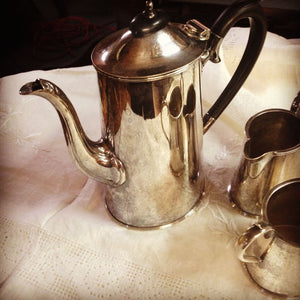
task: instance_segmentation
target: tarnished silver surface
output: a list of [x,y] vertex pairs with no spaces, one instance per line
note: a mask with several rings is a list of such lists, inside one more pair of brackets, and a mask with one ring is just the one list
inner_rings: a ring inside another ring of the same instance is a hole
[[262,209],[262,216],[260,222],[254,225],[241,235],[237,242],[237,249],[239,258],[245,265],[251,278],[260,286],[271,292],[291,297],[300,297],[300,291],[299,277],[300,269],[300,177],[280,184],[274,187],[268,195]]
[[300,177],[300,119],[293,113],[289,111],[281,109],[271,109],[260,112],[249,119],[246,125],[246,140],[239,167],[231,184],[229,194],[234,206],[240,209],[245,214],[256,216],[260,215],[263,200],[266,194],[276,185],[284,181],[295,178]]

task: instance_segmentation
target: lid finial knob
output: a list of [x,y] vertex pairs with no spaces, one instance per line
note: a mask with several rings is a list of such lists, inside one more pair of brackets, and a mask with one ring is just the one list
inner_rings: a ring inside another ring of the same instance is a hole
[[148,34],[153,33],[160,30],[166,26],[168,25],[168,16],[161,10],[157,9],[157,10],[153,8],[153,1],[151,0],[147,0],[145,9],[143,12],[134,17],[129,26],[129,28],[134,36],[137,37],[142,37]]
[[145,14],[150,18],[153,18],[155,14],[153,10],[153,4],[152,0],[149,0],[147,1],[146,2]]

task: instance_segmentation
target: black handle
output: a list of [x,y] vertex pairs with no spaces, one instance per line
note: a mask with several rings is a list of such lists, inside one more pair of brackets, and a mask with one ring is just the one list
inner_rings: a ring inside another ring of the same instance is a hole
[[262,7],[259,4],[259,0],[240,0],[235,2],[224,11],[216,21],[211,28],[212,36],[209,47],[211,52],[210,59],[214,62],[218,62],[218,49],[223,39],[233,25],[234,26],[241,19],[249,18],[250,26],[250,32],[247,45],[241,60],[234,74],[224,90],[217,100],[203,118],[204,132],[209,128],[220,115],[228,105],[244,83],[252,69],[259,55],[265,40],[266,32],[267,31],[265,19]]

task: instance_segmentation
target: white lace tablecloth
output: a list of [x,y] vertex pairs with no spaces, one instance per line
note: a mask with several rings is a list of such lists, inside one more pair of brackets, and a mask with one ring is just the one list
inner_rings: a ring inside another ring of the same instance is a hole
[[[289,109],[292,101],[300,89],[300,40],[287,40],[274,34],[268,33],[263,51],[253,71],[241,90],[221,117],[204,137],[204,157],[208,186],[206,193],[197,211],[183,221],[166,229],[147,231],[130,230],[115,223],[105,210],[104,199],[105,187],[87,178],[76,169],[68,153],[58,116],[53,107],[44,99],[33,96],[20,96],[17,91],[25,83],[42,77],[54,82],[68,95],[75,107],[87,134],[93,139],[99,138],[100,128],[99,94],[96,75],[92,66],[46,71],[34,71],[5,77],[0,80],[0,171],[0,299],[252,299],[272,299],[277,297],[261,291],[248,277],[235,253],[234,244],[238,236],[255,220],[244,217],[231,208],[227,194],[227,187],[236,168],[243,147],[245,123],[250,116],[264,109],[277,107]],[[222,53],[223,62],[216,65],[207,62],[202,76],[204,105],[205,109],[217,98],[234,70],[247,39],[248,29],[231,29],[223,44]]]

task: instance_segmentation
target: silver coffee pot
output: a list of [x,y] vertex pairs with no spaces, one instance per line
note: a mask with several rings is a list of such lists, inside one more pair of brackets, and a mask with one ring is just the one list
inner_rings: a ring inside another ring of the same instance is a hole
[[[41,96],[49,100],[56,109],[60,117],[69,150],[79,169],[88,176],[109,186],[106,198],[106,204],[109,211],[115,219],[127,226],[142,228],[149,228],[165,226],[183,218],[195,207],[204,191],[205,176],[201,156],[203,135],[219,116],[241,87],[257,60],[265,39],[266,27],[262,8],[256,0],[240,0],[228,7],[210,29],[195,20],[190,20],[185,24],[171,23],[163,11],[154,9],[151,1],[146,1],[146,9],[134,18],[128,28],[117,31],[100,41],[92,52],[92,62],[97,72],[105,125],[105,132],[99,141],[91,141],[84,132],[73,107],[65,94],[54,84],[42,78],[26,84],[19,90],[22,95],[31,94]],[[201,97],[201,74],[203,66],[209,60],[215,63],[220,61],[218,52],[223,39],[231,27],[244,18],[250,19],[250,31],[248,43],[240,63],[230,82],[210,110],[203,116]]]

